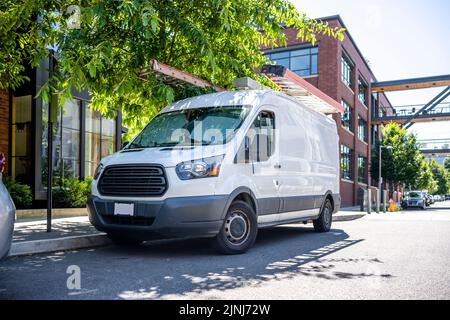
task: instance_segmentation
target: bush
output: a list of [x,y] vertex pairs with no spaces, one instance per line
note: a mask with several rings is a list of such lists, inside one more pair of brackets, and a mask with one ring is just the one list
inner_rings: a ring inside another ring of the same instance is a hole
[[53,195],[53,203],[54,207],[65,208],[78,208],[85,207],[87,202],[88,196],[90,195],[91,189],[92,178],[89,177],[84,180],[80,180],[77,178],[68,178],[64,179],[61,188],[54,188]]
[[25,209],[31,207],[33,199],[32,191],[30,186],[18,183],[9,177],[4,177],[3,180],[4,184],[8,191],[15,205],[19,209]]

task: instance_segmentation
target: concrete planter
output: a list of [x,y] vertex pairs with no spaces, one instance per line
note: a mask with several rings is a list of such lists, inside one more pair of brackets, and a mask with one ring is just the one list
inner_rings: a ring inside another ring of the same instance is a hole
[[[81,216],[87,216],[88,214],[86,208],[56,208],[52,210],[52,218],[61,218]],[[19,209],[21,210],[16,210],[17,220],[43,219],[45,219],[47,215],[47,209]]]

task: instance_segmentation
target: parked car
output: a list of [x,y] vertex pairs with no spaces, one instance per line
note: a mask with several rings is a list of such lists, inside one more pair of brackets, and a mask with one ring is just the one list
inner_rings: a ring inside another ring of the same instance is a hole
[[243,253],[253,245],[259,228],[269,227],[281,224],[312,221],[316,232],[327,232],[331,229],[332,214],[338,211],[340,206],[339,181],[339,141],[335,121],[323,114],[305,106],[293,98],[281,93],[270,90],[245,90],[204,95],[179,101],[165,108],[121,151],[103,159],[95,173],[88,205],[90,221],[99,230],[106,232],[112,240],[118,243],[138,243],[154,237],[211,237],[219,251],[226,254]]
[[435,195],[434,194],[433,199],[435,202],[439,202],[443,201],[441,196],[439,195]]
[[421,191],[410,191],[406,193],[405,197],[401,203],[402,209],[406,209],[414,207],[423,209],[424,210],[426,209],[427,205],[426,203],[427,201],[425,193]]
[[445,201],[450,200],[450,194],[446,194],[445,197]]
[[15,215],[15,207],[13,202],[7,190],[2,181],[2,175],[6,162],[4,154],[0,152],[0,259],[4,258],[8,253],[11,247],[13,231],[14,227]]

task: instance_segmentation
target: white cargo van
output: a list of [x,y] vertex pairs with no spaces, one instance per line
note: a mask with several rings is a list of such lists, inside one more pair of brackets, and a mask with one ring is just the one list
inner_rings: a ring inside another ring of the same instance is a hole
[[243,253],[252,246],[256,238],[258,228],[312,220],[316,231],[325,233],[331,229],[332,213],[337,212],[340,206],[339,183],[339,145],[336,125],[334,120],[321,113],[306,107],[285,94],[269,90],[246,90],[208,94],[179,101],[165,108],[122,150],[102,160],[96,171],[88,204],[90,221],[99,230],[106,232],[113,241],[120,243],[137,243],[153,238],[172,237],[210,237],[221,252],[228,254]]

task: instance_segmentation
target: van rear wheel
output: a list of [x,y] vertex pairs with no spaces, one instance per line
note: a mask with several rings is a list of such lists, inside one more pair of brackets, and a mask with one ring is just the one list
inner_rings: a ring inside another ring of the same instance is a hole
[[326,232],[330,231],[332,222],[332,208],[331,201],[327,197],[322,208],[322,210],[319,216],[316,220],[313,220],[313,222],[314,228],[316,232]]
[[234,201],[231,205],[227,212],[223,225],[218,235],[214,239],[214,245],[219,252],[225,254],[241,254],[246,252],[255,242],[257,234],[257,222],[256,215],[252,207],[245,202],[241,201]]

